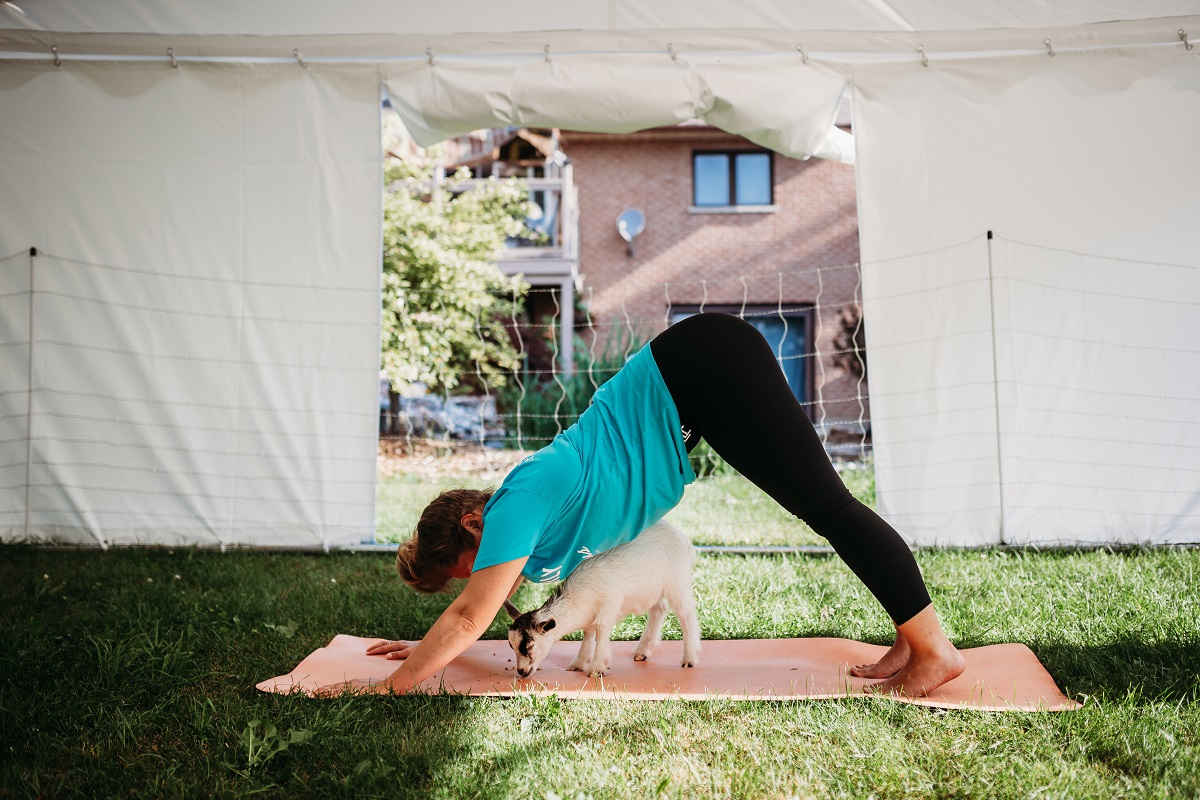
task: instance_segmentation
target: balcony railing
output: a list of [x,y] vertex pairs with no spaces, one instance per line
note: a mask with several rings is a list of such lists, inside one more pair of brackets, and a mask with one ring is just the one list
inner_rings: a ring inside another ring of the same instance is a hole
[[[537,234],[536,238],[510,240],[509,245],[502,257],[500,266],[507,272],[518,272],[511,262],[548,260],[568,262],[572,265],[578,262],[578,213],[577,192],[572,179],[572,166],[568,164],[554,168],[559,174],[545,177],[515,178],[527,187],[533,211],[526,223]],[[458,181],[448,180],[445,187],[454,192],[467,191],[487,183],[491,178]],[[573,266],[567,271],[574,273]]]

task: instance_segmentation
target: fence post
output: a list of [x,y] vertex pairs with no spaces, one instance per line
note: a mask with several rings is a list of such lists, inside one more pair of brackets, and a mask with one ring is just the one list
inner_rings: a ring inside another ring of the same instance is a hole
[[569,379],[573,373],[574,365],[574,307],[575,299],[573,278],[569,277],[560,284],[560,298],[561,302],[560,321],[560,333],[561,341],[560,356],[562,363],[562,371],[564,378]]

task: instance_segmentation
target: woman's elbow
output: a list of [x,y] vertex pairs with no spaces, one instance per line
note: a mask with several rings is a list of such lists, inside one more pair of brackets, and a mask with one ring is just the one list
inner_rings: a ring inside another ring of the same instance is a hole
[[454,621],[456,625],[460,630],[476,639],[480,637],[488,626],[490,619],[483,621],[484,615],[475,609],[465,608],[458,611],[455,617]]

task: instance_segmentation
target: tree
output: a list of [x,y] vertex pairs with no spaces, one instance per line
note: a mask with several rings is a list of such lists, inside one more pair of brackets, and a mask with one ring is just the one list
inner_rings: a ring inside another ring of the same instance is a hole
[[835,351],[832,359],[835,366],[864,381],[867,380],[865,329],[861,308],[857,304],[844,307],[839,311],[838,323],[839,327],[834,339]]
[[385,171],[383,287],[382,332],[382,369],[397,391],[418,381],[436,390],[457,388],[465,375],[471,383],[485,380],[490,387],[504,384],[504,372],[518,368],[518,355],[505,327],[529,287],[519,278],[504,276],[495,265],[508,237],[530,234],[524,222],[527,212],[527,191],[516,180],[483,182],[479,187],[456,194],[447,187],[471,177],[464,169],[445,182],[434,181],[434,164],[390,158]]

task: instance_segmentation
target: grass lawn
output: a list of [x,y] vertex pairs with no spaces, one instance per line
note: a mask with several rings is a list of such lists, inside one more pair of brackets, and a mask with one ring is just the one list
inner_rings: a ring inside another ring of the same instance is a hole
[[[936,797],[1194,797],[1200,795],[1200,613],[1195,592],[1200,550],[1063,553],[919,552],[918,559],[953,638],[962,647],[1017,640],[1030,645],[1069,695],[1086,703],[1081,712],[1056,714],[944,712],[877,699],[801,702],[621,702],[435,697],[346,697],[320,701],[256,693],[253,683],[284,671],[336,633],[419,638],[449,598],[414,596],[396,578],[388,556],[140,551],[53,551],[11,546],[0,549],[0,797],[212,796],[481,798]],[[835,557],[702,556],[695,577],[705,637],[844,636],[885,643],[889,628],[882,613]],[[527,608],[541,597],[526,586],[516,600]],[[639,628],[627,622],[616,635],[634,639]],[[501,637],[505,622],[498,619],[487,637]]]

